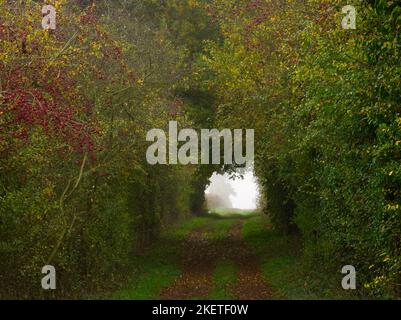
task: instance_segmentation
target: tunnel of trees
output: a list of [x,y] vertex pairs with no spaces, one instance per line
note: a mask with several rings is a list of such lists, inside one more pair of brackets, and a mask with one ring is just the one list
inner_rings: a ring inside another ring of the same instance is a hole
[[58,295],[67,296],[72,291],[93,286],[126,268],[131,257],[157,239],[161,231],[192,214],[199,215],[205,212],[205,190],[213,172],[235,173],[235,166],[203,165],[150,166],[146,161],[146,132],[153,128],[167,128],[169,121],[176,120],[181,128],[255,128],[255,153],[254,168],[260,188],[262,212],[268,215],[276,229],[286,233],[297,233],[301,236],[305,261],[328,270],[347,264],[354,265],[368,295],[399,294],[401,281],[401,63],[401,6],[395,1],[353,1],[357,11],[357,29],[345,31],[341,26],[342,8],[348,2],[337,0],[145,0],[99,1],[47,0],[57,9],[57,29],[44,31],[40,26],[42,1],[0,1],[0,297],[41,297],[43,293],[37,285],[44,264],[57,264],[60,274]]

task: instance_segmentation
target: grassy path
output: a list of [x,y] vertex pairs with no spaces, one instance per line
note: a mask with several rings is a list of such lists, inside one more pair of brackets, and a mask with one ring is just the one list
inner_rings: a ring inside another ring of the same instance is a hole
[[128,286],[112,295],[114,299],[217,299],[221,300],[242,299],[283,299],[344,298],[344,292],[330,286],[331,282],[323,276],[304,274],[301,267],[300,242],[296,236],[283,236],[272,231],[264,217],[255,213],[248,212],[241,214],[217,214],[193,218],[163,236],[159,243],[147,251],[145,255],[137,257],[135,263],[137,270]]

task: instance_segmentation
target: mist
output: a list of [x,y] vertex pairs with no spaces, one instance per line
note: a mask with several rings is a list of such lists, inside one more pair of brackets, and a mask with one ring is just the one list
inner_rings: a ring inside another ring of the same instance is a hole
[[257,208],[258,188],[256,180],[253,174],[253,171],[249,170],[243,175],[243,179],[239,178],[231,179],[229,174],[222,175],[214,173],[210,179],[211,183],[205,192],[208,209],[223,208],[231,208],[248,210]]

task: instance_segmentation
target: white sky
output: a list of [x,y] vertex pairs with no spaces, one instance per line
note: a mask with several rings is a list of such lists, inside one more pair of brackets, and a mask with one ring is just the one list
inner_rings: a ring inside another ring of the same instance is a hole
[[[244,174],[244,179],[238,178],[234,180],[230,179],[228,174],[224,174],[225,179],[233,188],[235,192],[235,196],[229,196],[232,202],[233,208],[242,209],[256,209],[256,204],[258,193],[258,189],[256,181],[252,171],[249,171]],[[207,194],[213,183],[214,178],[217,174],[213,174],[211,181],[211,185],[206,190]]]

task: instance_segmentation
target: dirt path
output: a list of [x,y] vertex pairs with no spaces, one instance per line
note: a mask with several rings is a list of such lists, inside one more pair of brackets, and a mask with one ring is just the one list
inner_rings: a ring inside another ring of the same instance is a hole
[[230,251],[230,255],[228,258],[232,259],[239,269],[237,281],[232,290],[233,293],[236,298],[242,300],[263,300],[271,298],[271,292],[264,280],[259,268],[259,259],[254,252],[242,239],[242,223],[236,223],[230,232],[232,239],[237,239],[236,246]]
[[216,263],[216,254],[213,246],[213,242],[206,238],[204,232],[209,229],[206,225],[196,229],[189,233],[182,246],[181,253],[181,266],[183,270],[183,274],[170,286],[161,291],[160,297],[163,299],[189,299],[195,297],[203,298],[207,297],[212,281],[213,270]]
[[259,269],[259,259],[250,247],[243,241],[241,232],[243,221],[239,220],[233,224],[228,233],[222,238],[216,239],[207,235],[206,232],[213,229],[213,224],[201,227],[192,231],[187,237],[182,245],[180,261],[183,273],[172,285],[162,290],[160,297],[163,299],[176,299],[207,298],[213,285],[213,273],[218,261],[223,258],[231,260],[238,268],[238,273],[237,280],[230,289],[233,295],[237,299],[247,299],[251,300],[268,299],[271,297],[271,292],[263,280],[262,274]]

